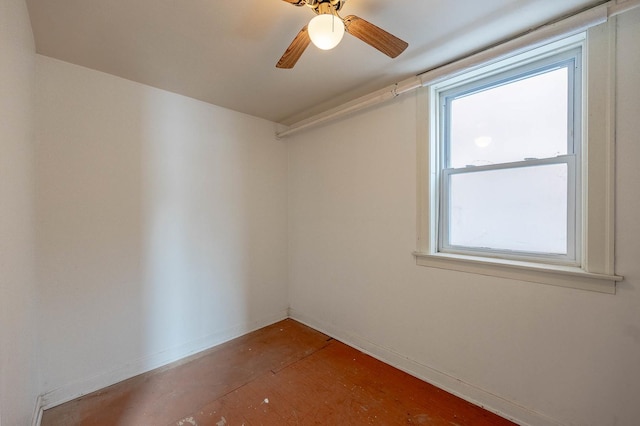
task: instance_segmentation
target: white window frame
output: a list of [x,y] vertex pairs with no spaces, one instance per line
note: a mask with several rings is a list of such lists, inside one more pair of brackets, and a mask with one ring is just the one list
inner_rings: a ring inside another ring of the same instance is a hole
[[[623,278],[614,274],[614,194],[615,74],[615,18],[591,28],[587,31],[524,53],[467,71],[461,70],[448,79],[434,82],[418,91],[418,104],[417,164],[418,170],[418,226],[417,249],[414,254],[418,265],[459,271],[504,278],[610,293],[615,293],[615,283]],[[579,213],[576,237],[581,245],[574,262],[558,262],[553,260],[520,258],[496,254],[443,251],[439,249],[440,224],[438,220],[441,192],[439,167],[442,156],[439,140],[440,125],[436,93],[445,86],[454,86],[481,76],[519,66],[576,47],[582,48],[582,114],[579,174],[582,190],[577,196]]]
[[[437,109],[438,141],[441,145],[437,166],[441,171],[440,182],[440,196],[438,228],[438,252],[454,253],[519,260],[577,266],[580,261],[580,233],[575,231],[580,227],[580,178],[581,124],[582,46],[575,47],[569,43],[566,49],[542,58],[529,57],[515,67],[494,70],[492,66],[487,75],[461,83],[456,81],[452,84],[444,82],[432,86],[430,95],[439,104]],[[562,255],[519,252],[504,250],[455,246],[449,242],[450,213],[448,210],[449,188],[448,182],[453,175],[474,173],[493,170],[500,170],[547,165],[564,163],[568,169],[567,202],[567,253]],[[450,131],[451,105],[452,99],[490,87],[497,87],[502,84],[522,80],[556,69],[568,68],[567,115],[568,125],[566,147],[567,153],[558,157],[535,159],[525,158],[508,163],[460,168],[450,168],[449,161]]]

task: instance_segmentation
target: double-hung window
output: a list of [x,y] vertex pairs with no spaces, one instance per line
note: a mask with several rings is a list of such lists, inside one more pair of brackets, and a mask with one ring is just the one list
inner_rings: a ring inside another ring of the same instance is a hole
[[418,247],[415,253],[418,265],[611,293],[615,292],[615,282],[623,279],[614,274],[613,210],[614,168],[613,155],[615,112],[614,67],[615,25],[607,24],[552,43],[468,69],[461,69],[426,84],[418,98]]
[[580,242],[579,233],[580,207],[581,63],[580,49],[572,49],[553,56],[449,88],[438,90],[436,95],[440,112],[439,139],[441,146],[439,164],[440,198],[438,246],[440,252],[466,254],[573,265],[579,264]]

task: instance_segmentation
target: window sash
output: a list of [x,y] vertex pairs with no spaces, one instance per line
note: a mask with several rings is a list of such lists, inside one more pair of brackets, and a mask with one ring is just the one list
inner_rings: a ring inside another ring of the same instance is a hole
[[451,104],[454,99],[532,77],[551,71],[567,67],[568,71],[567,150],[567,154],[573,154],[580,155],[581,125],[581,92],[579,88],[581,84],[582,62],[582,49],[578,47],[545,58],[531,61],[523,64],[517,63],[508,69],[499,69],[483,77],[476,77],[464,82],[460,82],[452,87],[443,87],[438,90],[438,95],[440,110],[440,138],[442,146],[441,152],[442,156],[441,160],[442,168],[450,167]]
[[[576,155],[566,155],[551,158],[530,160],[492,165],[458,168],[442,169],[440,195],[440,214],[438,238],[439,251],[445,253],[476,255],[491,257],[575,266],[579,265],[579,251],[577,245],[578,228],[577,213],[577,186]],[[450,243],[450,181],[452,175],[475,173],[498,170],[505,170],[550,165],[564,163],[567,167],[567,212],[566,221],[567,241],[566,254],[558,254],[500,249],[471,247],[467,246],[457,246]]]
[[[438,206],[437,210],[436,241],[437,252],[528,261],[542,263],[575,266],[581,266],[581,184],[581,111],[582,91],[581,87],[582,64],[581,47],[574,47],[562,52],[514,64],[508,69],[497,69],[483,76],[475,76],[466,81],[459,81],[451,86],[438,88],[436,98],[439,102],[439,125],[438,138],[440,147],[437,161],[439,165]],[[449,228],[450,214],[449,208],[450,196],[449,182],[452,175],[462,173],[472,173],[491,170],[504,170],[517,167],[528,167],[545,164],[566,164],[568,173],[567,186],[567,217],[566,221],[567,239],[566,254],[550,254],[534,252],[458,246],[450,244]],[[450,168],[450,139],[451,103],[453,99],[538,75],[564,67],[568,69],[567,102],[567,155],[540,159],[525,159],[513,162],[461,168]]]

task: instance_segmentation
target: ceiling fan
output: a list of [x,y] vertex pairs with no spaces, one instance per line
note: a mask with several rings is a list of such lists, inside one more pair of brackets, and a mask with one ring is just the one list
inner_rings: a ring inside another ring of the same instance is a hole
[[398,38],[365,20],[354,15],[349,15],[342,19],[338,14],[346,0],[282,0],[296,6],[309,6],[317,15],[299,32],[278,62],[276,68],[292,69],[307,47],[312,42],[320,48],[326,50],[333,48],[340,42],[345,31],[361,40],[390,57],[395,58],[408,47],[408,43]]

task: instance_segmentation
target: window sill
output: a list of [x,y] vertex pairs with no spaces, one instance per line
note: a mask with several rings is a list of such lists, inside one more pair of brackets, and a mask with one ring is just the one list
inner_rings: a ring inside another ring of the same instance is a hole
[[577,267],[554,265],[499,259],[442,253],[434,254],[414,252],[417,265],[442,269],[446,269],[488,276],[518,280],[579,289],[611,294],[615,294],[617,281],[621,281],[624,277],[613,275],[591,273]]

